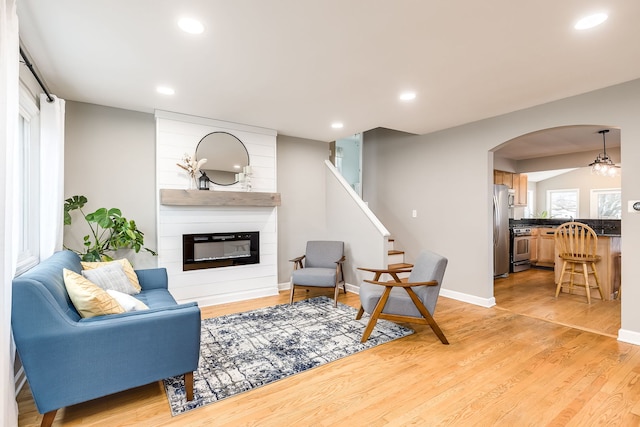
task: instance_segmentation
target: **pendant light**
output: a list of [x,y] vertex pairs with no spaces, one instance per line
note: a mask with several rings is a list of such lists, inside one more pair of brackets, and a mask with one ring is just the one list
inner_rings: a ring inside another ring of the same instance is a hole
[[607,129],[598,131],[598,133],[602,134],[603,140],[603,152],[598,154],[595,161],[588,165],[592,167],[592,173],[599,175],[613,177],[617,175],[617,172],[620,167],[616,165],[608,156],[606,152],[606,146],[605,135],[610,131]]

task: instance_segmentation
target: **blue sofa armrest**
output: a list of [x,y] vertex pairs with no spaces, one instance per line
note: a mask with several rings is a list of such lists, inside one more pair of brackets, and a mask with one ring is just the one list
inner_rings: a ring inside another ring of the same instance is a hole
[[143,290],[156,289],[168,289],[168,279],[167,272],[165,268],[153,268],[149,269],[134,270],[138,277],[139,283]]
[[56,409],[196,370],[198,365],[200,341],[200,311],[196,304],[184,304],[173,307],[102,317],[98,320],[81,322],[61,328],[59,324],[49,328],[45,325],[32,339],[23,339],[19,352],[26,369],[31,373],[29,379],[32,389],[38,390],[36,404],[42,414]]

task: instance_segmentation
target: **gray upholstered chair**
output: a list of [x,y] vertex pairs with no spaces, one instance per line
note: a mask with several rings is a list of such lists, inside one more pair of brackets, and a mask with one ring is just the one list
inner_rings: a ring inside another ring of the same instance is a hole
[[[361,286],[359,293],[361,304],[356,319],[360,319],[365,312],[369,313],[371,317],[365,330],[361,341],[366,342],[374,328],[378,319],[385,319],[398,322],[404,322],[428,324],[444,345],[449,343],[433,317],[448,259],[430,251],[423,251],[418,257],[412,269],[381,269],[359,268],[361,270],[373,272],[375,276],[373,280],[365,280]],[[379,280],[381,275],[386,273],[390,275],[394,280],[383,282]],[[397,273],[405,273],[410,271],[410,276],[406,279],[400,279]]]
[[339,283],[343,282],[343,288],[346,294],[346,287],[344,281],[342,266],[345,260],[344,253],[344,242],[340,241],[311,241],[307,242],[305,255],[290,260],[294,265],[291,281],[290,303],[293,302],[295,287],[309,288],[311,287],[334,288],[334,306],[337,306],[337,298],[339,290]]

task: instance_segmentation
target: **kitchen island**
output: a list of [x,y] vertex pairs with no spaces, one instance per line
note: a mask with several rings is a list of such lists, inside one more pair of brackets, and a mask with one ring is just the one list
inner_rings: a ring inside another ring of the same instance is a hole
[[[604,220],[578,219],[574,221],[587,224],[595,231],[598,237],[598,248],[597,253],[602,258],[596,264],[597,270],[605,300],[614,300],[619,291],[620,283],[621,233],[620,220]],[[531,259],[532,265],[539,267],[554,268],[554,284],[559,281],[562,265],[562,261],[558,255],[558,251],[555,245],[554,234],[555,228],[568,220],[564,219],[524,219],[510,221],[510,226],[528,227],[532,229]],[[581,286],[582,282],[578,279],[577,286],[574,282],[573,294],[586,295],[584,286]],[[601,299],[597,291],[591,290],[591,298]],[[568,284],[562,287],[562,292],[568,292]]]

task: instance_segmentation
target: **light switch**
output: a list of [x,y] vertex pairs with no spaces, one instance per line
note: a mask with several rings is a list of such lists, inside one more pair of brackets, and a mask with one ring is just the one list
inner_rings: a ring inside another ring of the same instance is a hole
[[417,210],[413,209],[415,210],[412,210],[412,217],[415,218],[417,217]]

